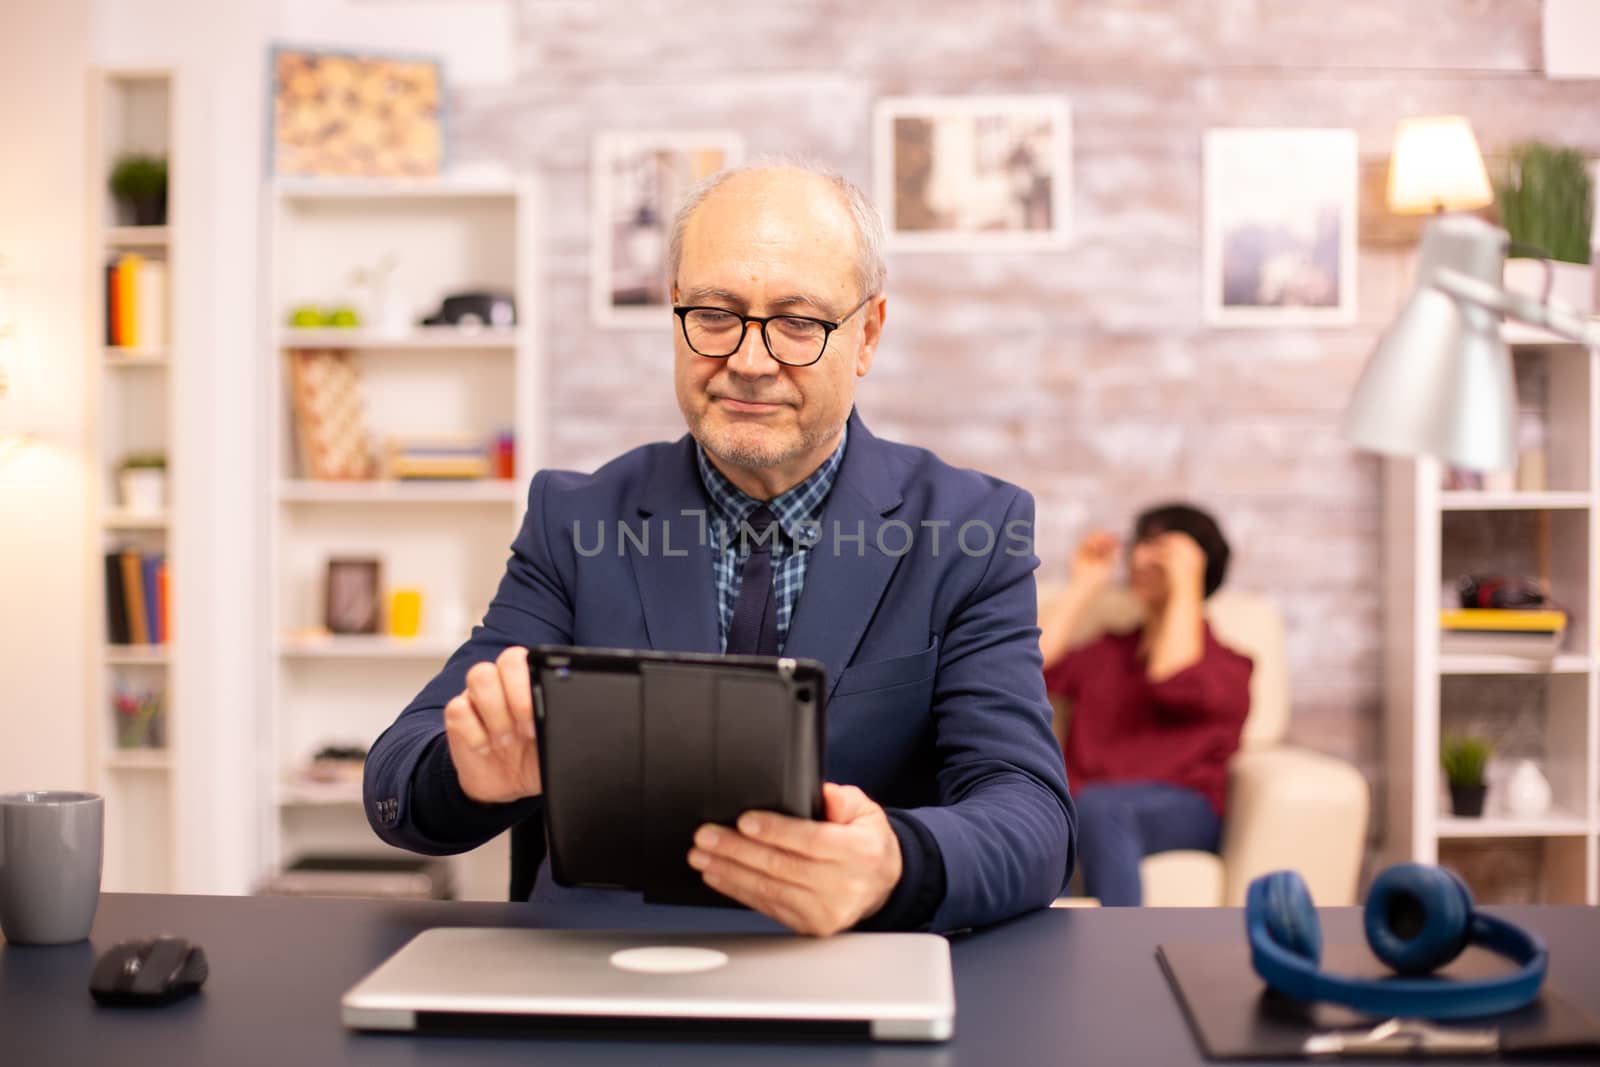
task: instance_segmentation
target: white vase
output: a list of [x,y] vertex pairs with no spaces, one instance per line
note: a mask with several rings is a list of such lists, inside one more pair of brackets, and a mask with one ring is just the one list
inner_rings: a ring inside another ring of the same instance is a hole
[[166,473],[163,469],[149,468],[131,468],[120,471],[119,478],[123,508],[131,514],[149,516],[159,515],[165,508]]
[[1502,791],[1504,809],[1510,816],[1521,819],[1536,818],[1545,814],[1549,809],[1553,799],[1551,785],[1532,759],[1520,759],[1506,779]]
[[[1590,265],[1551,261],[1551,298],[1573,308],[1583,315],[1590,315],[1595,307],[1595,273]],[[1545,281],[1543,260],[1512,258],[1505,261],[1502,281],[1506,287],[1521,294],[1537,299],[1543,294]]]

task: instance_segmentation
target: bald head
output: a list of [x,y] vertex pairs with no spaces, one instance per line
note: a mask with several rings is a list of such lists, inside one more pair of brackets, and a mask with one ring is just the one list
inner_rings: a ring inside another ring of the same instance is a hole
[[884,233],[880,214],[857,187],[835,172],[808,162],[767,161],[715,173],[689,191],[675,216],[669,240],[667,266],[669,285],[677,286],[685,245],[698,218],[718,200],[717,213],[742,212],[754,219],[770,220],[787,219],[812,228],[815,241],[828,243],[834,254],[849,257],[857,299],[883,291],[886,273],[883,253]]

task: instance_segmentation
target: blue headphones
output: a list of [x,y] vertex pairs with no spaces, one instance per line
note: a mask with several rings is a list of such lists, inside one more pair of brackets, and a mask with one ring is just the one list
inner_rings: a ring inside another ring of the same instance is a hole
[[[1508,921],[1475,911],[1469,890],[1458,876],[1444,868],[1408,863],[1389,867],[1377,877],[1367,897],[1363,919],[1367,941],[1374,955],[1403,978],[1367,979],[1334,975],[1320,970],[1322,940],[1317,913],[1303,879],[1294,871],[1277,871],[1256,878],[1248,887],[1245,916],[1253,967],[1270,988],[1298,1000],[1334,1002],[1371,1016],[1449,1019],[1493,1015],[1520,1008],[1536,999],[1547,970],[1548,953],[1541,939]],[[1424,977],[1453,960],[1469,944],[1476,944],[1513,960],[1521,967],[1516,973],[1485,979],[1457,981]]]

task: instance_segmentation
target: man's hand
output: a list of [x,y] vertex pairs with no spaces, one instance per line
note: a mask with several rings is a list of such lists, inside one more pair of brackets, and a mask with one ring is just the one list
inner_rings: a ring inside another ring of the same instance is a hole
[[824,936],[846,929],[881,910],[901,878],[902,861],[898,840],[882,808],[856,787],[824,784],[825,823],[767,812],[747,812],[738,819],[738,830],[706,824],[697,833],[688,860],[708,886],[804,934]]
[[1074,551],[1070,567],[1070,584],[1085,596],[1096,595],[1109,584],[1114,576],[1119,548],[1118,537],[1108,532],[1096,532],[1088,535],[1081,540]]
[[470,799],[483,803],[502,803],[537,795],[542,791],[526,648],[512,647],[505,649],[494,662],[475,663],[466,674],[466,689],[448,702],[444,709],[447,743],[463,791]]
[[1191,598],[1196,602],[1204,599],[1205,572],[1207,564],[1205,552],[1195,540],[1186,533],[1171,531],[1159,536],[1158,541],[1160,563],[1166,575],[1169,593]]

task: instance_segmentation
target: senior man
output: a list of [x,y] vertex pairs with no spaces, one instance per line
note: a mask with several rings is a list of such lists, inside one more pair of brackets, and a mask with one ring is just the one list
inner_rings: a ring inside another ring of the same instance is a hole
[[[669,253],[676,397],[690,432],[678,441],[635,448],[590,474],[539,471],[503,580],[480,626],[373,746],[366,762],[365,806],[374,829],[387,842],[429,855],[466,851],[513,827],[514,853],[538,832],[542,801],[526,648],[543,643],[812,657],[827,665],[829,689],[824,821],[749,811],[732,826],[702,826],[683,858],[711,888],[798,932],[822,935],[850,928],[946,930],[988,924],[1049,903],[1062,889],[1073,867],[1075,819],[1043,685],[1036,619],[1031,497],[1014,485],[945,464],[928,451],[875,439],[854,409],[855,380],[868,373],[885,324],[882,224],[872,206],[850,182],[818,168],[780,164],[719,173],[691,193],[675,219]],[[513,858],[513,889],[553,911],[602,922],[652,908],[632,893],[555,886],[545,861],[531,879]],[[604,541],[624,526],[642,536]]]

